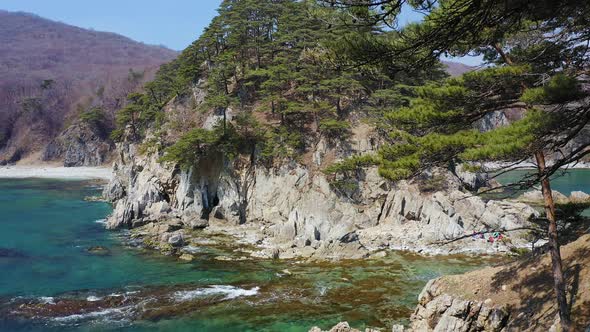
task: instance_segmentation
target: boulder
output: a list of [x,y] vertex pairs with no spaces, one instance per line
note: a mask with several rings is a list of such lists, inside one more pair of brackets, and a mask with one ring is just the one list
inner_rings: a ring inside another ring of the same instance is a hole
[[209,224],[208,220],[200,218],[194,218],[196,219],[192,219],[189,224],[190,228],[194,230],[199,229],[203,229],[209,226]]
[[189,262],[193,260],[194,260],[195,257],[191,254],[185,253],[178,257],[180,258],[178,259]]
[[177,234],[173,234],[168,238],[167,243],[174,247],[181,247],[184,243],[184,237],[182,233],[175,233]]

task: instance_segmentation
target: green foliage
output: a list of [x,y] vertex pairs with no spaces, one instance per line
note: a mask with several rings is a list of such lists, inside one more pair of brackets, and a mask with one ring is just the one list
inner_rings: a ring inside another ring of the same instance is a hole
[[218,141],[218,138],[215,131],[210,131],[202,128],[198,128],[190,131],[184,135],[173,145],[167,148],[164,156],[160,158],[160,162],[174,162],[179,163],[182,167],[187,167],[195,164],[198,159],[207,152],[209,147]]
[[586,201],[579,202],[575,201],[564,203],[556,203],[556,212],[558,219],[568,221],[579,221],[585,218],[582,214],[586,210],[590,208],[590,202]]
[[325,119],[320,121],[319,127],[321,132],[329,138],[335,139],[333,138],[345,139],[351,135],[350,128],[350,122],[333,119]]
[[[409,106],[384,112],[382,116],[382,128],[387,135],[389,143],[380,148],[376,157],[372,155],[364,164],[378,165],[380,175],[391,180],[399,180],[417,175],[424,169],[434,166],[447,166],[450,162],[461,163],[495,160],[499,161],[518,160],[531,155],[543,139],[551,136],[551,132],[560,121],[558,116],[530,108],[522,119],[507,126],[484,132],[472,129],[474,123],[489,111],[523,97],[519,84],[530,79],[526,74],[527,67],[518,67],[492,68],[470,73],[458,78],[449,79],[442,83],[432,83],[416,89],[416,97],[410,100]],[[329,168],[332,173],[344,172],[363,165],[356,156]],[[483,94],[493,97],[488,99],[482,98]]]
[[366,155],[356,155],[337,163],[335,163],[327,167],[324,171],[324,173],[329,174],[346,174],[351,172],[355,172],[360,169],[368,166],[378,164],[380,161],[380,155],[364,154]]
[[300,132],[291,130],[286,126],[280,126],[278,127],[272,128],[266,131],[263,138],[260,143],[259,153],[260,157],[263,162],[270,162],[275,159],[293,158],[297,158],[304,146],[303,137]]
[[579,84],[576,78],[561,73],[552,77],[546,85],[539,87],[528,89],[522,95],[521,100],[530,104],[554,104],[565,103],[577,100],[583,97],[584,95],[580,88]]
[[80,120],[91,125],[98,126],[103,125],[106,119],[106,118],[105,114],[102,108],[98,107],[95,107],[81,114],[80,115]]
[[102,135],[107,136],[109,130],[108,125],[108,121],[106,115],[104,111],[101,107],[95,107],[80,114],[79,118],[82,122],[87,124],[95,129]]
[[[163,162],[174,162],[179,164],[184,167],[194,166],[200,157],[217,153],[221,154],[226,158],[231,160],[238,156],[238,154],[245,153],[252,155],[258,147],[268,153],[264,157],[272,158],[278,155],[272,140],[268,140],[268,134],[250,113],[245,112],[238,115],[233,122],[224,124],[220,121],[212,130],[208,130],[200,128],[194,129],[185,134],[173,145],[165,149],[165,155],[159,160]],[[290,142],[286,142],[287,147]]]

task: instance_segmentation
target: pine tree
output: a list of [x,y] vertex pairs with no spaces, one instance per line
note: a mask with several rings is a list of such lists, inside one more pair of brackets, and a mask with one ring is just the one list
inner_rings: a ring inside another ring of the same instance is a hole
[[[590,152],[586,144],[557,157],[552,166],[546,165],[545,153],[560,149],[577,136],[590,120],[590,108],[580,87],[579,76],[587,70],[589,58],[585,45],[590,39],[590,3],[575,1],[538,1],[522,0],[510,1],[441,0],[437,1],[415,1],[413,5],[428,12],[423,22],[406,27],[398,33],[402,38],[387,42],[379,36],[362,43],[351,43],[348,60],[363,62],[378,53],[380,61],[387,63],[396,62],[401,66],[418,67],[427,65],[443,54],[458,55],[481,54],[496,67],[468,74],[458,79],[451,79],[442,84],[431,84],[416,90],[417,96],[408,106],[385,114],[386,128],[392,143],[382,148],[377,155],[352,159],[332,168],[341,171],[372,163],[378,164],[382,175],[393,180],[413,176],[426,167],[457,162],[468,162],[488,160],[518,161],[532,157],[536,160],[538,173],[521,181],[523,185],[541,184],[549,226],[549,244],[552,260],[555,292],[563,331],[571,330],[556,223],[555,208],[551,192],[549,177],[563,165],[580,159]],[[373,10],[365,22],[385,20],[393,23],[403,1],[385,0],[380,8],[373,2],[327,1],[334,6],[356,10],[357,6],[365,6]],[[474,129],[474,123],[488,114],[510,108],[519,108],[524,115],[523,119],[505,127],[482,133]]]

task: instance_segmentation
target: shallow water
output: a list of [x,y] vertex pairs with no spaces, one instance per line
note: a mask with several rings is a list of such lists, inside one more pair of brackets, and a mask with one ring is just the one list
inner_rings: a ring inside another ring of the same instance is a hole
[[[572,169],[565,172],[559,172],[551,177],[551,188],[560,192],[565,195],[569,196],[572,191],[582,191],[590,194],[590,169]],[[516,183],[528,174],[531,174],[535,170],[515,170],[498,176],[497,180],[501,183],[505,185],[512,183]]]
[[[84,196],[98,195],[100,189],[85,182],[46,180],[0,180],[0,272],[0,331],[96,331],[113,330],[136,331],[304,331],[315,325],[326,328],[344,319],[357,327],[390,327],[393,322],[404,322],[414,309],[418,293],[429,279],[440,275],[461,272],[492,264],[493,260],[458,256],[425,258],[414,254],[392,253],[382,259],[319,264],[266,260],[220,261],[213,259],[219,255],[237,255],[217,248],[198,248],[197,259],[189,263],[182,263],[173,258],[125,246],[125,232],[108,232],[100,222],[111,210],[107,203],[83,201]],[[88,247],[101,246],[107,249],[99,255],[88,253]]]

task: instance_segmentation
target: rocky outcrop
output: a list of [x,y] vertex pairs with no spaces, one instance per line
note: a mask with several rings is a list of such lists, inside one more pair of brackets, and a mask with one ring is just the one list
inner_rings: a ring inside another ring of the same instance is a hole
[[[516,261],[497,266],[492,266],[458,275],[448,275],[429,281],[418,297],[418,304],[410,319],[410,325],[405,329],[398,325],[394,331],[515,331],[559,331],[559,316],[553,288],[554,280],[551,271],[551,257],[549,253],[538,255],[532,255]],[[589,262],[590,234],[585,234],[574,241],[561,247],[561,253],[564,269],[569,274],[565,281],[571,301],[570,306],[572,321],[572,331],[586,331],[590,325],[590,317],[587,312],[590,301],[590,288],[584,286],[590,284]]]
[[108,228],[132,228],[175,218],[187,229],[205,228],[234,235],[259,246],[260,250],[251,254],[256,256],[282,258],[302,257],[335,259],[368,257],[371,253],[389,249],[401,249],[440,254],[455,252],[493,252],[507,250],[510,246],[526,244],[516,233],[511,233],[511,239],[493,243],[469,238],[458,241],[451,241],[475,232],[518,228],[527,224],[529,218],[538,212],[524,204],[492,201],[486,202],[461,191],[462,184],[452,175],[444,173],[446,189],[427,193],[420,192],[418,184],[403,181],[394,185],[379,177],[375,169],[369,169],[360,176],[353,199],[334,190],[325,176],[295,162],[272,170],[246,162],[229,162],[220,156],[209,156],[190,169],[182,170],[172,165],[159,164],[157,154],[140,155],[137,144],[127,142],[120,145],[114,166],[114,178],[105,190],[105,197],[115,204],[114,212],[108,220]]
[[[569,197],[555,190],[552,190],[552,195],[555,202],[559,204],[578,203],[590,203],[590,195],[581,191],[572,191]],[[544,199],[541,190],[532,190],[524,193],[515,199],[515,201],[521,202],[529,204],[540,205],[544,205]]]
[[418,297],[419,304],[411,318],[411,326],[404,331],[450,331],[460,331],[464,332],[479,331],[488,331],[498,332],[503,330],[507,326],[509,318],[509,312],[507,308],[491,305],[491,299],[483,302],[466,300],[443,293],[437,286],[438,279],[435,279],[428,282],[428,283]]
[[[468,181],[476,188],[484,179],[459,169],[460,177],[447,171],[433,170],[416,182],[391,183],[379,176],[376,169],[370,167],[349,180],[355,185],[342,188],[335,185],[319,170],[327,163],[357,153],[366,153],[378,148],[379,142],[370,126],[361,123],[351,130],[352,135],[347,142],[331,142],[322,137],[306,155],[307,164],[292,162],[270,168],[256,164],[255,155],[228,160],[219,154],[209,153],[188,169],[158,162],[161,152],[153,149],[146,153],[140,142],[134,142],[129,128],[124,142],[118,144],[113,168],[114,176],[103,195],[115,205],[107,224],[109,228],[135,228],[154,223],[179,223],[187,232],[203,228],[205,232],[229,234],[258,247],[251,255],[263,257],[284,258],[300,257],[330,259],[366,257],[383,250],[400,249],[433,253],[478,252],[495,252],[526,243],[518,232],[510,233],[510,237],[493,243],[469,238],[472,233],[513,229],[525,226],[537,212],[523,203],[486,201],[462,191]],[[164,109],[171,122],[182,125],[188,114],[193,114],[187,100],[172,100]],[[193,122],[209,129],[221,120],[231,121],[235,113],[229,109],[224,113],[213,111],[202,113]],[[198,84],[193,87],[192,104],[202,104],[205,90]],[[164,233],[179,231],[156,227],[147,231],[151,242],[171,235],[153,235],[160,230]],[[169,129],[166,140],[173,142],[179,138]],[[145,142],[156,140],[148,133]],[[430,192],[422,192],[426,186]]]
[[113,146],[107,138],[105,134],[93,126],[82,122],[73,125],[68,128],[46,146],[42,159],[45,161],[63,160],[65,167],[92,166],[98,166],[103,164],[109,159]]

